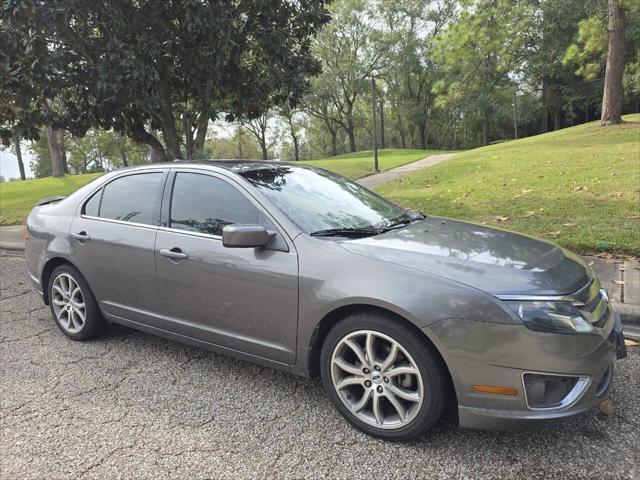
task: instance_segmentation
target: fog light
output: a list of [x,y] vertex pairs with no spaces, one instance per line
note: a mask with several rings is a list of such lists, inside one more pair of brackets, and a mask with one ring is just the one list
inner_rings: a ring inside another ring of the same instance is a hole
[[563,407],[572,404],[584,391],[588,382],[588,378],[584,377],[565,376],[530,373],[523,374],[523,380],[528,408],[537,409],[554,408]]

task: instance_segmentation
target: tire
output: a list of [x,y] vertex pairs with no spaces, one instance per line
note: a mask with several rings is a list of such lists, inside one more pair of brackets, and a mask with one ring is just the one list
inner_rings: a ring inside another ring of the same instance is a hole
[[[353,425],[369,435],[391,441],[405,441],[410,440],[430,430],[440,420],[448,393],[448,375],[440,357],[432,345],[399,319],[376,312],[364,312],[348,316],[333,327],[324,341],[321,353],[321,375],[328,397],[341,414]],[[374,361],[370,361],[367,347],[370,337]],[[394,341],[396,345],[395,361],[388,363],[393,349]],[[360,347],[360,357],[354,348],[354,344]]]
[[107,324],[102,315],[94,296],[85,279],[76,268],[68,264],[64,264],[55,268],[49,278],[48,290],[50,311],[57,325],[66,336],[75,341],[83,341],[98,338],[107,328]]

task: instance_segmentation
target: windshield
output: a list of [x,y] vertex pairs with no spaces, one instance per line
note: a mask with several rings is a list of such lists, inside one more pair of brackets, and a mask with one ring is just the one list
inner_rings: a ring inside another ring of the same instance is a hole
[[293,222],[302,230],[308,234],[335,229],[370,229],[384,227],[411,216],[409,212],[341,176],[320,169],[306,168],[294,166],[275,166],[271,168],[252,169],[238,172],[265,195]]

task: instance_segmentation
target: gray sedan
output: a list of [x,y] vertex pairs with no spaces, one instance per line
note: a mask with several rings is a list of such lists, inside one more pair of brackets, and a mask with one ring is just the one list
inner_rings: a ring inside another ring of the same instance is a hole
[[113,322],[305,376],[321,375],[330,401],[350,423],[372,435],[391,440],[408,440],[435,426],[445,408],[457,408],[460,426],[486,428],[526,425],[567,417],[589,410],[607,397],[613,376],[615,359],[625,356],[621,324],[592,270],[573,254],[547,242],[493,228],[407,211],[342,177],[323,170],[274,162],[180,162],[143,166],[107,173],[65,198],[44,199],[30,214],[25,235],[28,274],[62,332],[72,340],[88,340],[101,334]]

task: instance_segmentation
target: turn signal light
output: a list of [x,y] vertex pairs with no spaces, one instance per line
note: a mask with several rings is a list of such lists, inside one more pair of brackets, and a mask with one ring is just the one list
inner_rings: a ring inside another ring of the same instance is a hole
[[496,394],[503,395],[517,396],[518,392],[516,388],[508,387],[495,386],[479,385],[472,385],[472,389],[477,392],[482,393]]

